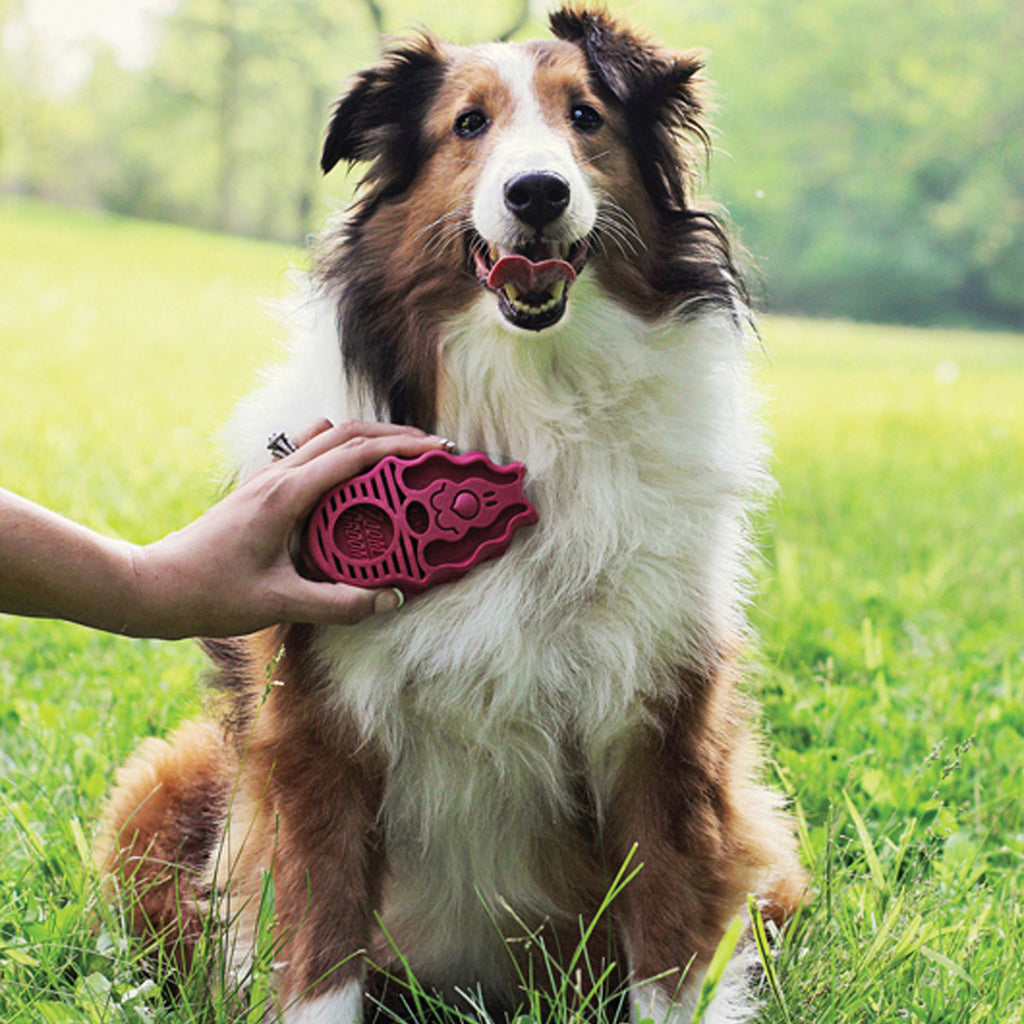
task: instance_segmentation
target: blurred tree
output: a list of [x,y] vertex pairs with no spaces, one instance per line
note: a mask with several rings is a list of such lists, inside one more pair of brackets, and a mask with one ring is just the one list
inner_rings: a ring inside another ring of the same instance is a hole
[[833,0],[779,5],[767,0],[747,0],[715,54],[713,69],[726,91],[720,122],[729,160],[718,162],[718,182],[752,249],[761,259],[773,306],[810,312],[904,321],[979,318],[1024,326],[1024,131],[1024,91],[1019,82],[1019,55],[1024,52],[1024,9],[1012,0],[907,0],[896,6],[880,0]]
[[364,0],[369,15],[379,37],[384,35],[384,11],[376,0]]
[[528,23],[531,15],[531,5],[530,0],[519,0],[518,9],[513,13],[514,20],[503,30],[495,37],[500,41],[508,41],[516,37]]
[[217,228],[229,232],[236,227],[234,207],[238,186],[240,163],[237,136],[239,124],[240,96],[243,87],[244,61],[255,40],[251,38],[243,40],[239,17],[239,0],[215,0],[212,12],[213,20],[207,27],[219,36],[222,53],[219,63],[217,79],[217,139],[219,151],[218,199]]
[[318,139],[343,68],[355,66],[375,51],[376,33],[362,0],[291,0],[183,0],[166,21],[164,35],[152,68],[141,74],[131,96],[120,99],[119,137],[126,173],[120,181],[110,181],[106,199],[119,209],[130,208],[144,215],[181,218],[224,229],[297,241],[309,229],[320,194],[316,173]]

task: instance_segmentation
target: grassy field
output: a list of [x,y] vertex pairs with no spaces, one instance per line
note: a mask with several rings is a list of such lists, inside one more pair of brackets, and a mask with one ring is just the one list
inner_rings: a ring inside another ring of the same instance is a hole
[[[772,772],[799,809],[804,858],[814,874],[817,897],[781,943],[775,963],[782,997],[765,992],[763,1022],[1024,1022],[1024,543],[1024,338],[779,320],[764,324],[764,352],[757,355],[777,451],[778,500],[764,521],[760,595],[753,615],[762,640],[751,685],[761,698]],[[152,539],[197,515],[217,491],[216,431],[274,349],[273,326],[259,300],[284,293],[288,256],[277,247],[92,215],[0,204],[0,483],[99,529],[137,540]],[[167,1004],[140,970],[113,917],[100,911],[87,846],[111,773],[143,735],[162,734],[199,705],[202,659],[191,644],[119,640],[61,624],[0,619],[0,1023],[5,1024],[226,1020],[216,1008]]]

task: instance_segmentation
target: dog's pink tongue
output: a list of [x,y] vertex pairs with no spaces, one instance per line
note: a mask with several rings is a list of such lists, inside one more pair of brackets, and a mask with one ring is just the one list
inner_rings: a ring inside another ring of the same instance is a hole
[[576,279],[576,272],[568,262],[556,259],[550,259],[535,263],[522,255],[511,255],[499,259],[492,268],[487,279],[488,288],[499,290],[511,283],[521,294],[535,294],[545,292],[555,283],[563,279],[569,285]]

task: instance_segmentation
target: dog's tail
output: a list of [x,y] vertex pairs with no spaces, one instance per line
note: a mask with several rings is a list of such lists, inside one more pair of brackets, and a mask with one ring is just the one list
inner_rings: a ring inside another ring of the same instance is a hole
[[149,737],[118,773],[117,784],[108,802],[94,856],[103,875],[116,891],[133,933],[160,940],[166,951],[180,967],[187,969],[204,926],[204,913],[209,901],[208,866],[222,834],[230,792],[233,758],[220,729],[208,721],[185,724],[166,741]]

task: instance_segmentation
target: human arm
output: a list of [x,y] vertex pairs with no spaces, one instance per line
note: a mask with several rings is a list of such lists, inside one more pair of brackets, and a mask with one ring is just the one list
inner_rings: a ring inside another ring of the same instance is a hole
[[288,551],[291,538],[322,493],[391,454],[413,457],[445,443],[416,431],[382,424],[353,424],[320,430],[294,453],[257,473],[188,526],[144,547],[108,538],[7,491],[0,490],[0,612],[65,619],[115,633],[166,638],[240,635],[277,622],[351,623],[397,606],[400,597],[394,590],[376,591],[308,580],[297,574]]

